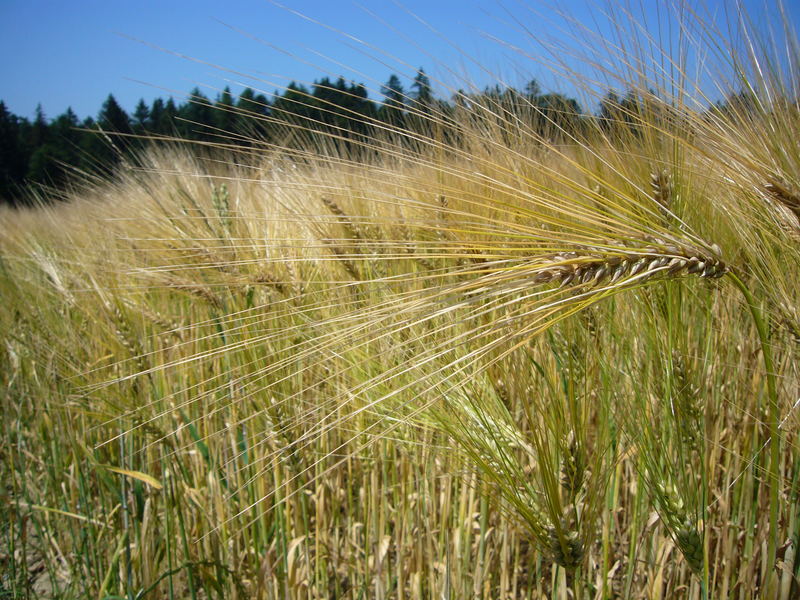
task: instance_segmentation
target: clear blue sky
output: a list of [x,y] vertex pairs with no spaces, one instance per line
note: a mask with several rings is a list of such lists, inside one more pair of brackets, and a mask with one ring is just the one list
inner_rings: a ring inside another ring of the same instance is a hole
[[[572,92],[569,85],[553,77],[541,63],[491,39],[493,35],[535,57],[544,57],[537,41],[562,41],[566,36],[554,25],[559,21],[543,2],[455,0],[407,0],[401,5],[390,1],[310,0],[284,0],[289,9],[265,0],[0,0],[0,98],[14,114],[31,117],[39,102],[50,119],[71,106],[79,117],[95,116],[108,93],[113,93],[127,111],[132,111],[138,99],[173,96],[179,101],[196,85],[211,97],[228,84],[236,94],[247,84],[269,94],[294,79],[308,83],[325,75],[365,82],[373,97],[392,72],[402,75],[407,87],[416,67],[423,66],[433,78],[455,86],[454,73],[464,75],[482,88],[497,77],[517,86],[534,77],[547,89]],[[592,18],[603,2],[577,1],[559,2],[577,19],[592,26]],[[710,0],[701,4],[715,15],[733,4],[732,0]],[[647,21],[657,23],[653,0],[635,0],[633,6],[645,6]],[[758,19],[764,14],[764,0],[743,2]],[[177,52],[231,70],[226,71],[163,51]],[[341,33],[300,18],[292,9],[303,13]],[[795,24],[800,11],[793,0],[791,11]]]

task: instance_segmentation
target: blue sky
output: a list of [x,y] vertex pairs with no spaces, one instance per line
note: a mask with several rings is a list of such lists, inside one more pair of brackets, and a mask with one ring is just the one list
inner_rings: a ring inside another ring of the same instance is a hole
[[[452,0],[407,0],[402,4],[389,1],[285,0],[286,7],[266,0],[137,0],[0,0],[0,52],[4,58],[0,66],[0,98],[13,113],[30,117],[39,102],[51,119],[70,106],[81,118],[95,115],[109,91],[131,112],[139,98],[174,96],[179,101],[195,85],[212,97],[227,84],[237,93],[247,84],[269,94],[292,80],[309,83],[324,76],[339,76],[367,84],[373,98],[391,73],[401,74],[407,86],[417,67],[423,66],[436,82],[439,93],[447,96],[447,87],[466,87],[459,75],[481,87],[498,80],[520,86],[533,77],[540,81],[545,89],[575,93],[573,86],[552,74],[542,60],[567,57],[567,52],[548,56],[539,43],[567,43],[567,34],[556,25],[563,21],[543,2]],[[581,0],[557,4],[590,28],[604,30],[601,3]],[[654,0],[636,1],[631,4],[643,7],[649,29],[658,21]],[[718,17],[732,1],[718,0],[703,2],[703,8]],[[756,19],[764,17],[764,1],[744,1]],[[580,33],[578,42],[590,49],[598,42],[586,33]],[[800,9],[791,8],[796,23]],[[305,19],[296,13],[301,12],[319,23]]]

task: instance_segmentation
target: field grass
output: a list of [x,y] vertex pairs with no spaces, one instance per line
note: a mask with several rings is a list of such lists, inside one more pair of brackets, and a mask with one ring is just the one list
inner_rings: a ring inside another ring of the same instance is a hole
[[718,85],[747,92],[749,102],[716,111],[693,110],[686,64],[650,77],[635,51],[622,51],[620,79],[639,94],[638,110],[618,114],[619,123],[587,119],[580,131],[537,133],[495,103],[461,105],[455,118],[427,111],[413,137],[387,127],[369,142],[370,158],[327,152],[264,146],[258,167],[225,163],[182,147],[155,149],[105,184],[76,183],[69,202],[1,212],[0,279],[2,350],[2,526],[0,598],[796,598],[800,593],[800,449],[797,444],[800,392],[800,108],[797,103],[798,50],[793,37],[777,50],[754,42],[739,54],[713,42],[715,32],[706,24],[692,43],[726,60],[738,78]]

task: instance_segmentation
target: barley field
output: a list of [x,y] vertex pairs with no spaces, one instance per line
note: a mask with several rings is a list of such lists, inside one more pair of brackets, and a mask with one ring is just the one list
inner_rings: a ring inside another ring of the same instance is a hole
[[[2,387],[0,598],[377,598],[666,598],[800,598],[800,413],[800,160],[799,49],[789,21],[784,36],[759,36],[742,14],[733,23],[745,44],[725,44],[713,24],[685,14],[686,49],[607,43],[617,70],[609,73],[634,99],[603,119],[588,116],[571,125],[515,98],[464,98],[451,109],[408,110],[415,128],[376,127],[344,144],[335,127],[321,134],[302,120],[287,128],[286,144],[254,141],[246,157],[174,141],[155,145],[106,181],[74,180],[68,199],[0,213],[0,380]],[[714,56],[714,86],[739,98],[714,109],[685,57]],[[603,97],[588,79],[581,82],[587,97]],[[620,36],[636,25],[619,16]]]

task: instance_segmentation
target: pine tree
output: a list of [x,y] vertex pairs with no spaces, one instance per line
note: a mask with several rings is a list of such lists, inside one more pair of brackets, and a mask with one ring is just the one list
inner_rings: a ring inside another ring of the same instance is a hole
[[188,102],[181,106],[179,110],[179,115],[184,122],[177,125],[179,129],[187,139],[200,140],[210,140],[215,137],[213,131],[215,123],[216,112],[213,105],[209,99],[202,93],[198,87],[194,87],[190,93]]
[[525,86],[524,90],[526,95],[530,100],[534,100],[540,96],[542,92],[541,87],[536,79],[531,79]]
[[177,129],[176,118],[178,114],[178,109],[173,98],[171,96],[164,105],[163,111],[157,124],[158,131],[163,134],[172,135],[176,135]]
[[582,121],[582,112],[580,106],[576,100],[559,93],[549,93],[537,96],[536,106],[539,111],[538,116],[537,130],[548,137],[562,137],[566,134],[576,134]]
[[79,129],[79,119],[70,106],[66,111],[60,115],[52,122],[51,127],[52,137],[59,140],[59,145],[69,145],[73,150],[78,146],[81,136]]
[[350,91],[351,105],[354,111],[364,118],[356,118],[357,129],[364,130],[371,128],[370,123],[374,122],[377,117],[378,110],[374,102],[369,99],[367,88],[363,83],[356,84],[352,83],[350,87]]
[[613,91],[609,91],[600,102],[600,106],[599,117],[601,125],[607,131],[615,128],[619,125],[622,118],[622,114],[621,101],[618,95]]
[[412,85],[414,92],[415,105],[418,110],[425,111],[429,109],[433,103],[433,94],[430,81],[423,68],[421,66]]
[[20,135],[20,119],[8,111],[4,103],[0,100],[0,201],[14,202],[19,196],[19,187],[23,181],[28,160],[27,154],[21,142]]
[[330,136],[322,145],[327,147],[332,143],[352,153],[357,146],[346,140],[356,139],[368,133],[371,127],[370,122],[375,119],[376,111],[374,104],[369,100],[366,88],[363,84],[349,83],[341,76],[333,83],[327,77],[313,84],[311,105],[306,112],[309,128],[326,133]]
[[252,113],[258,115],[263,115],[268,112],[267,99],[263,94],[258,94],[251,88],[245,88],[240,95],[237,104],[237,108],[241,111]]
[[84,161],[87,165],[89,170],[97,173],[108,174],[119,161],[121,153],[126,151],[130,146],[131,140],[127,136],[132,133],[131,119],[118,103],[111,93],[102,105],[96,121],[89,119],[84,122],[97,132],[86,136],[81,145],[88,158]]
[[77,116],[69,107],[64,113],[55,118],[50,125],[46,142],[38,147],[30,157],[27,173],[27,178],[30,182],[41,183],[56,186],[64,184],[72,168],[79,168],[82,160],[81,145],[81,134],[78,130],[79,122]]
[[157,133],[161,134],[166,133],[168,131],[162,128],[165,109],[164,99],[156,98],[152,103],[147,120],[147,126],[151,133]]
[[[312,90],[315,110],[313,116],[309,111],[308,116],[322,123],[329,124],[339,127],[346,127],[347,119],[344,111],[339,110],[339,108],[347,108],[351,103],[348,94],[348,86],[341,76],[335,84],[326,77],[314,83]],[[311,124],[314,128],[332,132],[335,130]]]
[[150,128],[151,125],[150,120],[150,111],[145,102],[144,99],[140,99],[136,106],[133,116],[133,119],[135,127],[140,133]]
[[112,93],[109,95],[103,104],[100,112],[98,116],[98,123],[101,128],[108,133],[128,134],[132,133],[130,118],[117,102]]
[[406,95],[401,82],[397,75],[392,74],[386,83],[381,89],[381,93],[384,97],[384,101],[379,111],[379,117],[384,121],[395,126],[402,127],[404,119],[404,112],[406,100]]
[[117,160],[117,155],[109,145],[107,136],[101,135],[98,131],[98,123],[91,117],[87,117],[81,124],[81,128],[85,131],[80,140],[81,162],[81,167],[84,171],[100,174],[109,174],[113,166]]
[[237,113],[234,125],[234,130],[238,133],[249,138],[259,138],[264,136],[266,131],[266,126],[263,118],[258,118],[269,114],[270,109],[266,97],[262,94],[258,94],[251,88],[247,88],[241,92],[237,102]]
[[229,87],[226,86],[222,93],[218,97],[215,104],[216,109],[215,116],[215,126],[219,129],[225,132],[231,132],[235,129],[236,115],[236,109],[234,105],[234,100]]
[[309,120],[319,116],[319,111],[311,102],[311,95],[306,87],[292,81],[281,95],[276,97],[275,101],[272,104],[272,115],[278,119],[294,123],[302,124],[308,126]]
[[46,143],[49,135],[49,126],[43,109],[41,104],[38,104],[35,113],[35,117],[30,130],[27,142],[32,151],[38,147]]

